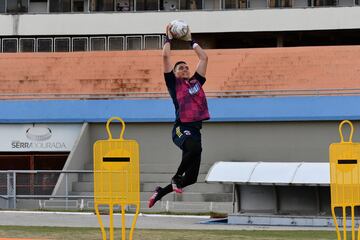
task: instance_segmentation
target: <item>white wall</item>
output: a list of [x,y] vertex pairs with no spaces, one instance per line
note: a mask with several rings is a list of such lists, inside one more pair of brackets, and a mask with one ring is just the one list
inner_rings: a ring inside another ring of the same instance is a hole
[[225,11],[207,11],[185,12],[162,12],[116,13],[72,14],[35,14],[13,15],[0,15],[0,35],[84,35],[107,34],[156,34],[163,33],[166,24],[174,19],[183,19],[191,25],[192,32],[200,33],[203,32],[245,32],[268,31],[311,30],[340,29],[356,29],[360,28],[360,21],[357,20],[360,13],[360,7],[341,7],[333,8],[282,9],[243,10]]

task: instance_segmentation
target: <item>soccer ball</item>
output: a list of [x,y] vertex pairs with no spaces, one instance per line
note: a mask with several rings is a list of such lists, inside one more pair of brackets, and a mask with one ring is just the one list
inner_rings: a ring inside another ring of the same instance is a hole
[[174,38],[180,39],[181,38],[187,35],[188,31],[189,31],[189,27],[187,23],[182,20],[175,20],[170,23],[170,31]]

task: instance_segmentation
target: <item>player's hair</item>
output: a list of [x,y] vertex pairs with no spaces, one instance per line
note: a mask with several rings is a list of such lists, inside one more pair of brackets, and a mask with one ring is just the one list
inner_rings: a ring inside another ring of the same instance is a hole
[[181,64],[188,64],[184,61],[179,61],[175,63],[173,70],[175,71],[176,67]]

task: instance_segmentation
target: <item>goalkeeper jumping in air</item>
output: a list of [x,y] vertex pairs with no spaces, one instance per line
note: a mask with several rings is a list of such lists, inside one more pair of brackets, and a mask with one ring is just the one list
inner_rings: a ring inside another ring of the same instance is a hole
[[182,151],[182,158],[181,163],[172,179],[170,184],[162,188],[158,186],[150,198],[148,204],[149,208],[153,207],[155,203],[168,193],[172,192],[181,193],[185,187],[196,183],[200,167],[202,147],[200,130],[202,127],[202,121],[206,120],[210,118],[205,94],[202,87],[206,80],[205,78],[208,60],[207,54],[199,45],[192,40],[190,30],[188,31],[187,35],[180,39],[189,42],[197,55],[199,60],[195,73],[191,76],[187,63],[183,61],[179,61],[173,66],[170,58],[171,52],[170,48],[173,35],[170,31],[170,23],[166,29],[166,40],[163,49],[163,61],[164,75],[166,86],[174,104],[176,115],[175,123],[172,132],[172,140]]

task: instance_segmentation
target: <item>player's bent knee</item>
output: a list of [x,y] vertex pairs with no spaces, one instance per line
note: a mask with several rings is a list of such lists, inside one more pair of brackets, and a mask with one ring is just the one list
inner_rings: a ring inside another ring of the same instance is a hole
[[195,184],[197,181],[197,176],[193,177],[189,179],[188,178],[185,182],[184,180],[184,186],[182,187],[184,187]]
[[192,179],[191,178],[190,184],[195,184],[197,181],[197,176],[195,177]]

